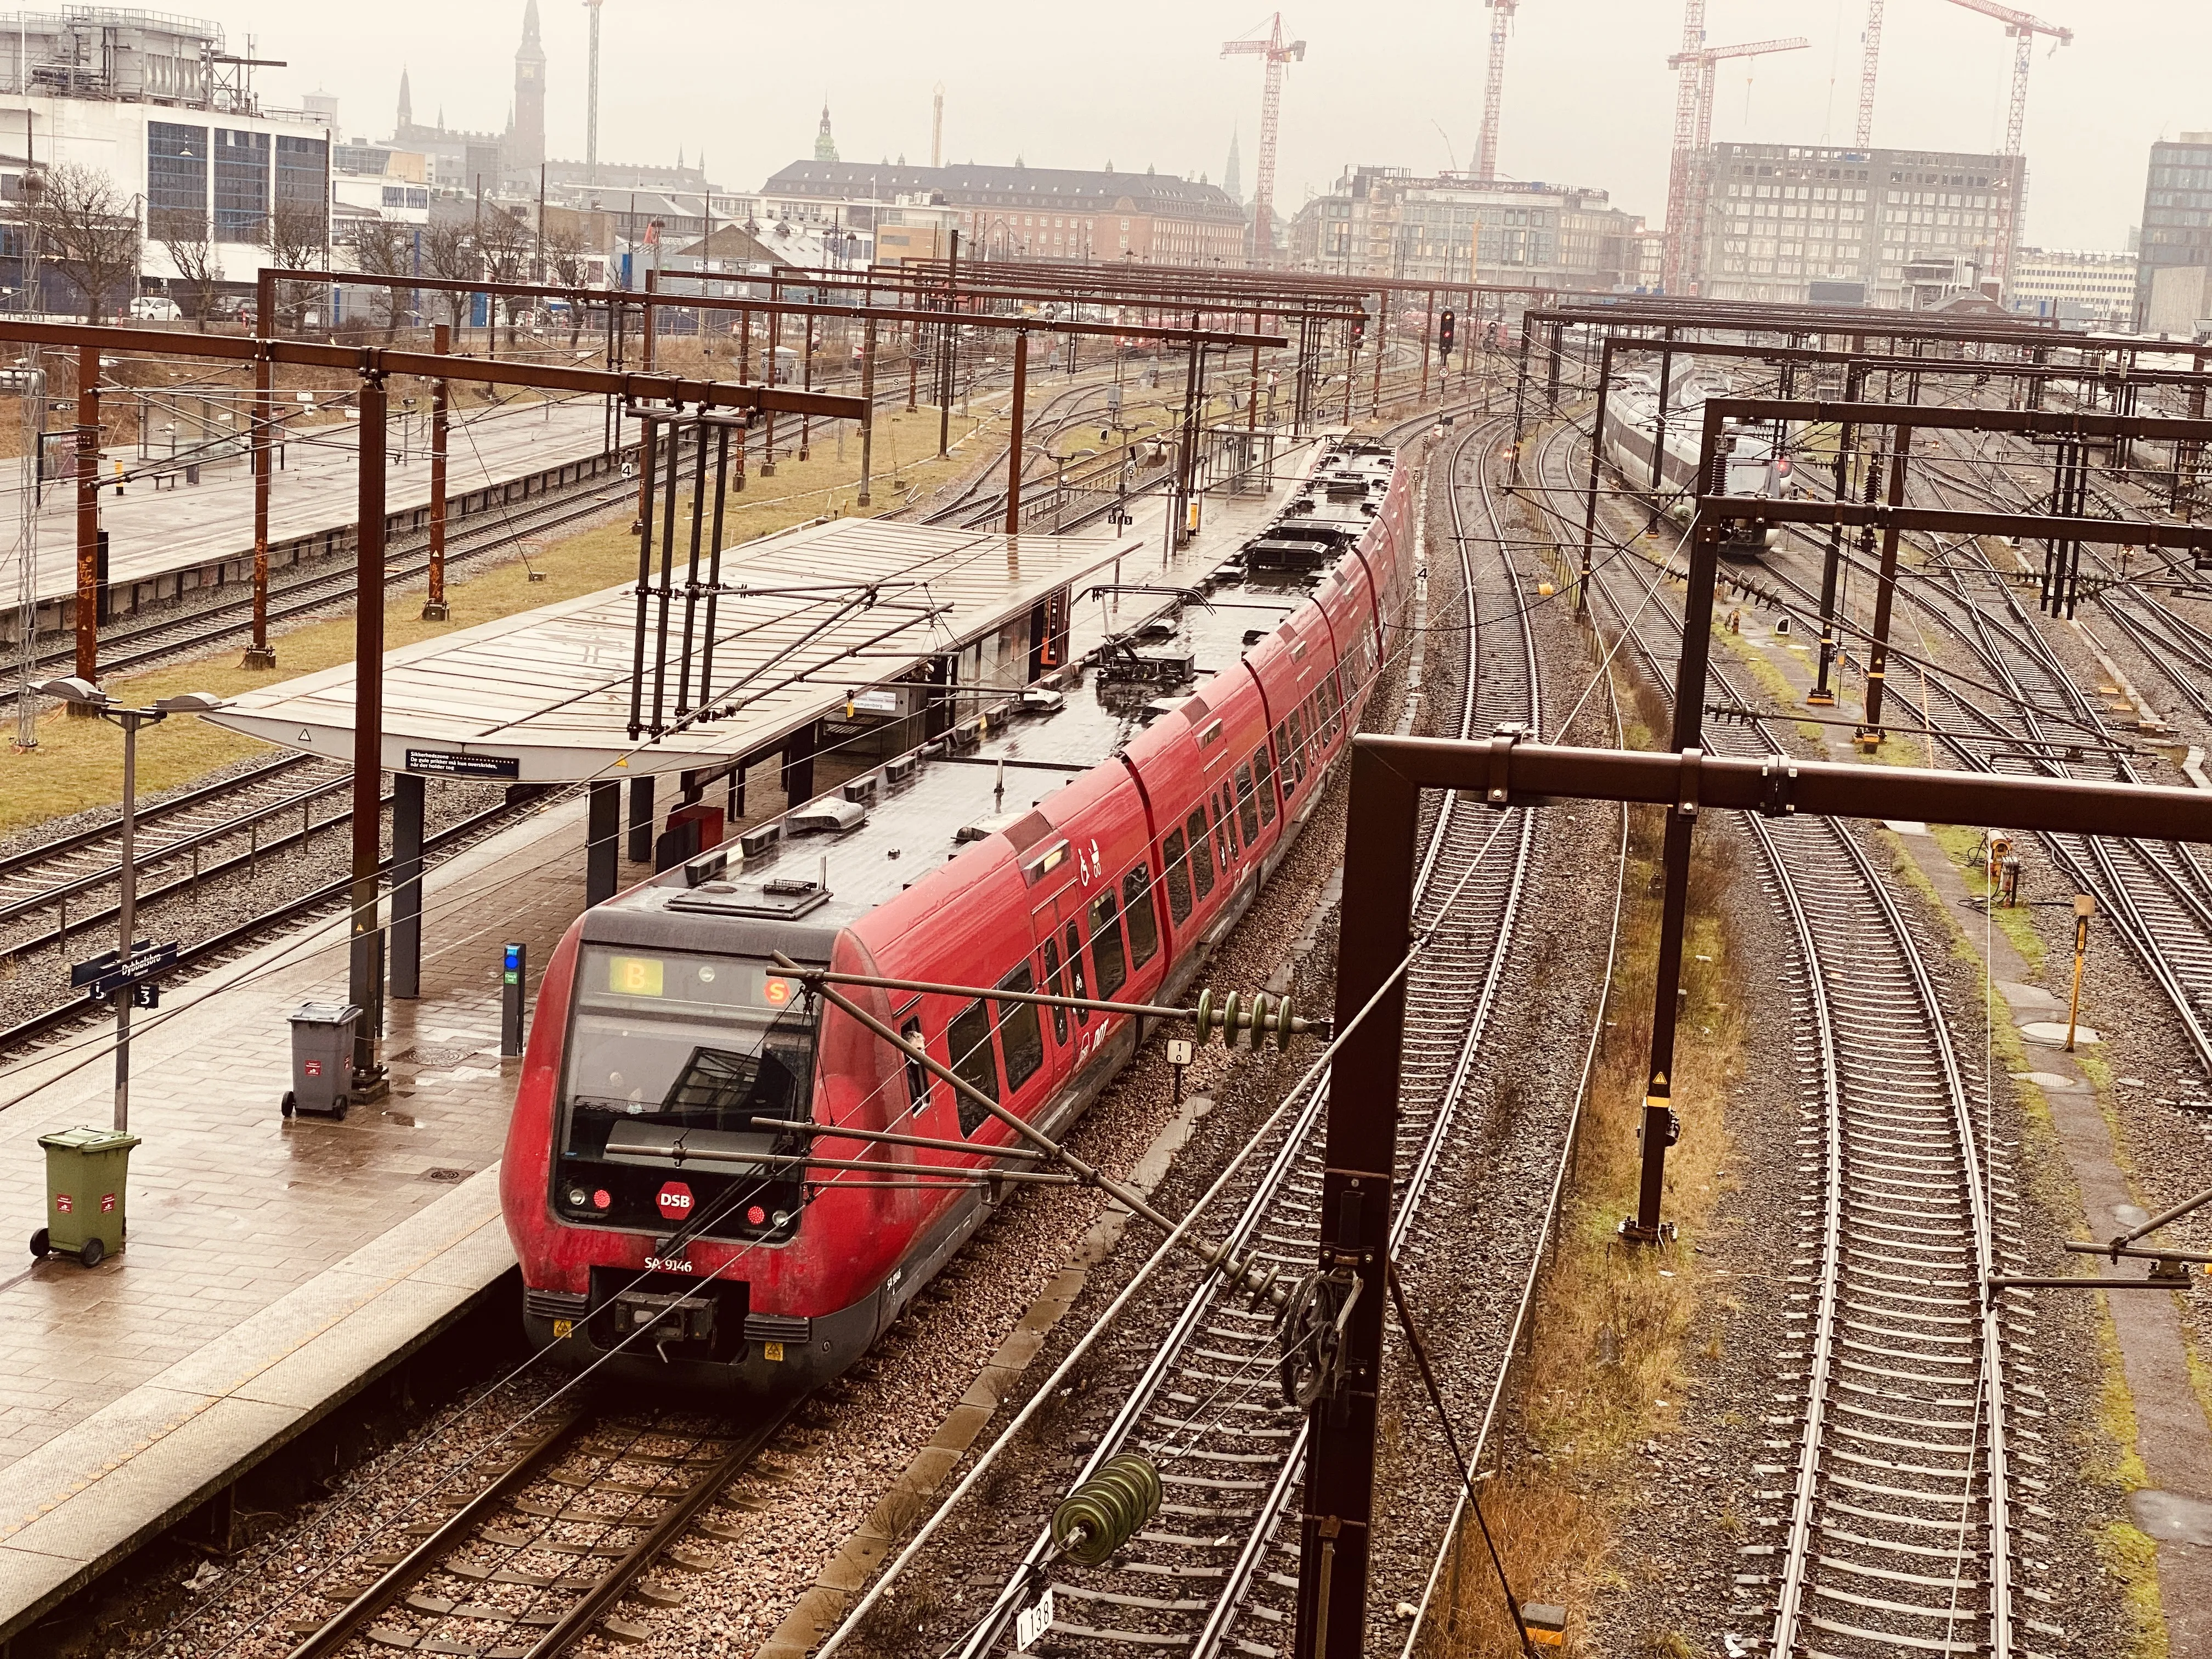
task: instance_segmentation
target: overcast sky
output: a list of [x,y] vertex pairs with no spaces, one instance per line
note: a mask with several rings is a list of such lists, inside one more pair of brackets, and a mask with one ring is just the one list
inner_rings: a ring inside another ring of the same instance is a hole
[[[747,190],[810,149],[825,93],[844,159],[927,161],[932,87],[945,85],[946,159],[1179,172],[1220,181],[1232,129],[1242,130],[1245,192],[1252,188],[1262,70],[1252,58],[1222,59],[1220,43],[1266,27],[1240,0],[1138,0],[1066,8],[1003,0],[902,3],[738,4],[736,0],[605,0],[601,159],[665,162],[703,153],[717,185]],[[2119,249],[2140,216],[2147,147],[2156,137],[2212,128],[2212,0],[2036,0],[2037,15],[2078,31],[2071,46],[2037,43],[2026,138],[2031,174],[2024,239],[2041,246]],[[1286,13],[1285,33],[1308,41],[1307,58],[1287,71],[1276,205],[1285,214],[1353,161],[1433,169],[1470,163],[1477,134],[1489,12],[1474,0],[1339,2]],[[1680,0],[1522,0],[1509,52],[1500,169],[1510,176],[1595,185],[1656,224],[1662,218],[1674,82],[1663,60],[1681,42]],[[302,6],[295,0],[220,0],[197,9],[291,67],[264,72],[263,95],[276,103],[318,88],[337,94],[348,137],[388,137],[402,64],[411,70],[416,118],[494,130],[505,125],[523,0],[380,0],[376,6]],[[1714,137],[1774,142],[1849,141],[1854,130],[1864,0],[1710,0],[1711,44],[1803,34],[1810,49],[1721,66]],[[2001,25],[1943,0],[1888,0],[1875,143],[1990,152],[2002,145],[2013,52]],[[550,81],[549,138],[556,156],[583,155],[587,13],[579,0],[540,0]]]

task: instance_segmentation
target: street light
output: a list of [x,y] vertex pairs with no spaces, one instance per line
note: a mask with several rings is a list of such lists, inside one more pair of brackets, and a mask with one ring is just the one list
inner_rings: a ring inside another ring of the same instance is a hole
[[[127,975],[137,955],[135,938],[135,763],[137,733],[141,726],[158,723],[173,714],[206,714],[224,706],[224,700],[208,693],[191,692],[162,698],[144,708],[120,707],[100,687],[81,678],[70,677],[42,682],[33,688],[38,694],[59,698],[118,724],[125,732],[120,854],[119,946],[116,970]],[[129,1045],[135,986],[127,981],[114,991],[117,1021],[116,1062],[113,1127],[118,1133],[128,1129]]]

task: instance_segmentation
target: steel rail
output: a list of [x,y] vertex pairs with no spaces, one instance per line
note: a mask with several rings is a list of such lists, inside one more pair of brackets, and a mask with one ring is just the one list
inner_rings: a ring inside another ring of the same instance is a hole
[[[181,947],[170,972],[202,963],[251,940],[270,929],[298,920],[348,895],[352,878],[348,874],[222,929],[207,938]],[[105,1004],[88,1004],[81,999],[33,1016],[0,1030],[0,1053],[12,1054],[17,1044],[46,1035],[102,1009]],[[538,802],[533,801],[497,805],[424,837],[424,856],[464,840]]]
[[[1937,1610],[1889,1602],[1891,1612],[1937,1620],[1943,1632],[1940,1640],[1846,1626],[1808,1609],[1821,1556],[1815,1540],[1830,1468],[1829,1420],[1838,1351],[1868,1319],[1841,1292],[1850,1212],[1868,1206],[1853,1190],[1846,1171],[1880,1169],[1880,1135],[1863,1151],[1854,1146],[1854,1115],[1844,1089],[1845,1063],[1815,927],[1805,906],[1806,884],[1793,874],[1772,824],[1757,816],[1746,816],[1804,957],[1806,994],[1814,1009],[1814,1048],[1822,1103],[1821,1262],[1811,1370],[1805,1378],[1808,1404],[1790,1496],[1790,1514],[1768,1651],[1781,1659],[1799,1652],[1805,1625],[1857,1639],[1905,1639],[1917,1649],[2010,1655],[2015,1645],[2010,1599],[2010,1485],[2007,1453],[2002,1334],[1997,1310],[1979,1292],[1979,1282],[1996,1269],[1995,1243],[1972,1110],[1944,1016],[1921,956],[1888,890],[1855,839],[1831,820],[1821,824],[1823,842],[1840,853],[1856,891],[1873,907],[1917,1002],[1919,1022],[1940,1072],[1968,1216],[1968,1237],[1978,1276],[1960,1300],[1959,1317],[1978,1325],[1972,1445],[1978,1449],[1983,1424],[1989,1431],[1982,1547],[1972,1552],[1985,1576],[1987,1628],[1961,1647],[1954,1642],[1961,1594],[1972,1582],[1958,1573],[1951,1605]],[[1632,636],[1662,698],[1670,696],[1673,678],[1602,570],[1595,582]],[[1962,1528],[1976,1474],[1971,1459],[1959,1476]],[[1861,936],[1851,983],[1869,978]],[[1913,1314],[1881,1310],[1894,1323],[1927,1322]],[[1771,756],[1780,747],[1762,725],[1756,736]],[[1724,672],[1715,669],[1712,678],[1732,696]],[[1915,1334],[1892,1332],[1884,1340],[1910,1340]],[[1680,620],[1667,607],[1666,622],[1678,632]]]

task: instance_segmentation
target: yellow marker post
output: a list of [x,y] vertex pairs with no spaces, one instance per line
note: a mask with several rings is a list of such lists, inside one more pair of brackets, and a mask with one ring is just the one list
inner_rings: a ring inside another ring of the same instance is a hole
[[2087,940],[2089,919],[2094,913],[2094,896],[2077,893],[2074,900],[2075,920],[2074,973],[2065,1052],[2074,1052],[2082,973]]
[[1532,1643],[1554,1647],[1565,1646],[1566,1613],[1563,1607],[1551,1604],[1523,1603],[1519,1612],[1524,1633]]

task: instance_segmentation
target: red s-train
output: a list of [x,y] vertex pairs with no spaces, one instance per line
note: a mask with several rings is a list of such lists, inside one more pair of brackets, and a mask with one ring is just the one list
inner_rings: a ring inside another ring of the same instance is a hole
[[[1130,652],[1006,699],[989,719],[903,756],[842,790],[866,810],[860,822],[801,838],[809,822],[855,816],[794,811],[734,874],[696,886],[679,868],[590,909],[570,928],[547,966],[501,1169],[503,1212],[524,1273],[526,1326],[535,1342],[650,1365],[657,1376],[759,1389],[820,1382],[855,1360],[985,1216],[981,1188],[750,1160],[808,1152],[823,1159],[989,1169],[1015,1138],[1010,1128],[772,966],[771,956],[876,976],[1146,1002],[1180,997],[1304,825],[1392,647],[1413,578],[1410,478],[1388,449],[1348,444],[1322,454],[1287,510],[1213,577],[1234,604],[1170,603]],[[1055,1133],[1073,1121],[1135,1049],[1136,1020],[1090,1011],[856,988],[851,997],[1010,1111]],[[775,1129],[775,1121],[830,1124],[973,1145],[973,1156]],[[1180,656],[1199,681],[1180,701],[1139,678]],[[993,789],[1005,779],[1036,802],[1002,811]]]

